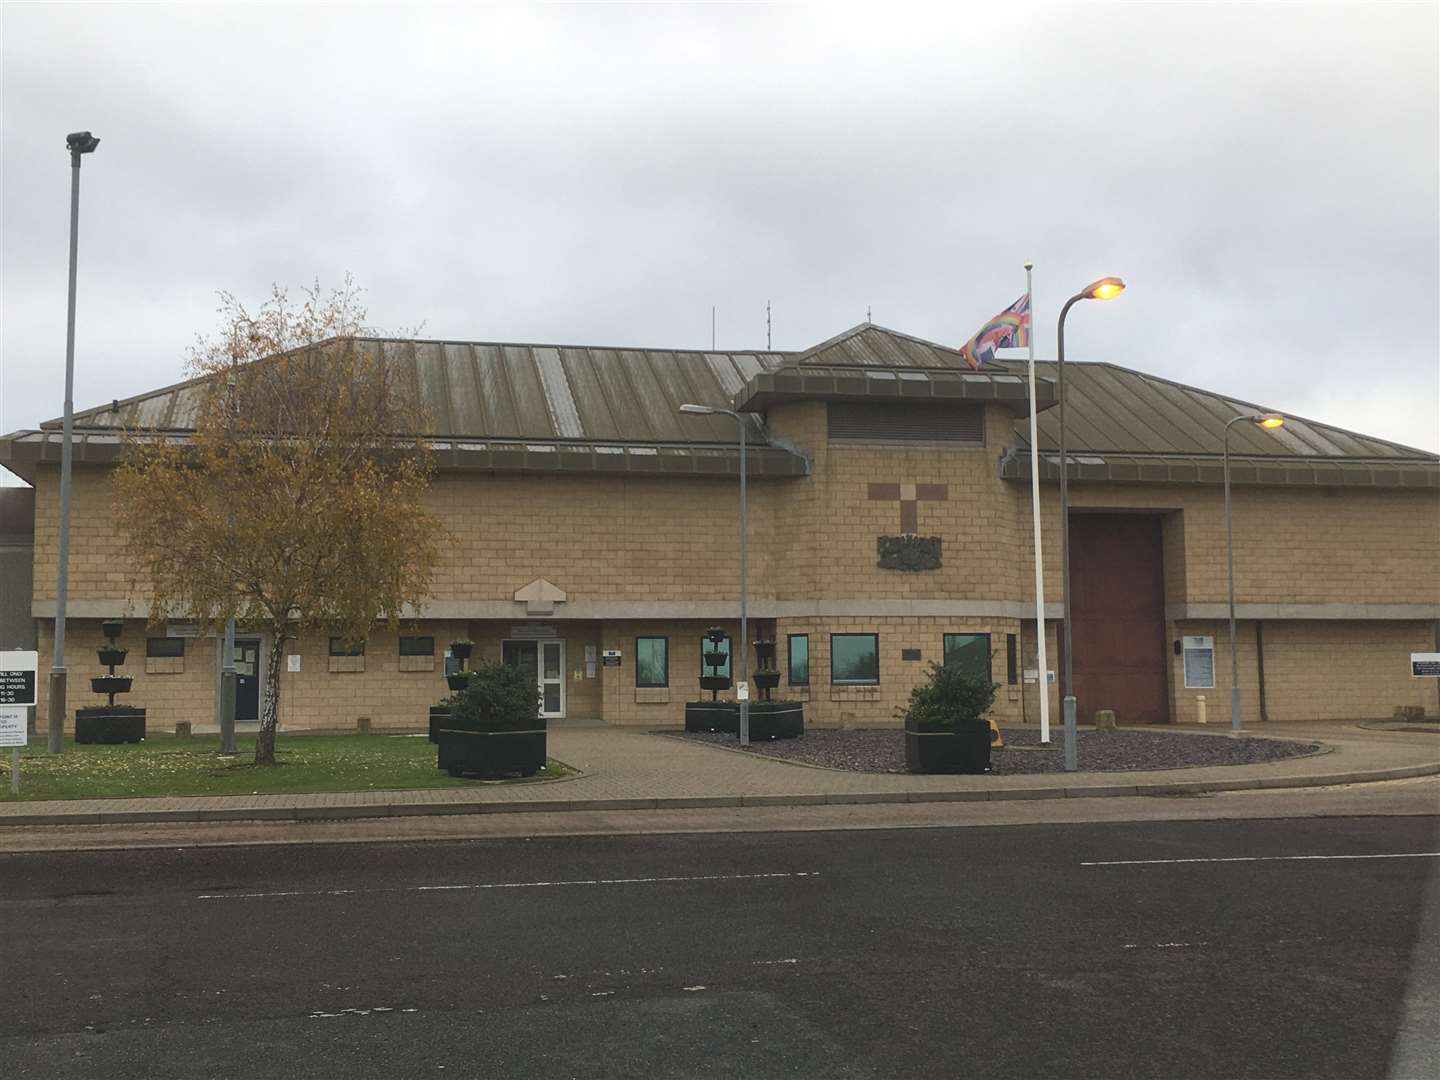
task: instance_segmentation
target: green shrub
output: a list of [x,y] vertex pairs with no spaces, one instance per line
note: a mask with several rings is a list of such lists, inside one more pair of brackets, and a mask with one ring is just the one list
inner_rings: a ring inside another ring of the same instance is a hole
[[942,665],[931,662],[928,681],[912,690],[908,707],[896,710],[908,730],[919,732],[957,731],[962,725],[985,723],[985,717],[994,701],[998,684],[967,672],[958,665]]
[[481,663],[471,672],[465,689],[452,694],[444,703],[451,709],[451,725],[457,729],[475,731],[519,731],[535,729],[540,726],[539,713],[540,699],[533,674],[512,665],[492,661]]

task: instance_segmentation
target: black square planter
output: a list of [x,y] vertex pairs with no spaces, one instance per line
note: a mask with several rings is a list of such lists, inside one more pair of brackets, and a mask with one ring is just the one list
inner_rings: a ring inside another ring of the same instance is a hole
[[98,706],[77,709],[75,715],[75,743],[80,744],[100,744],[137,743],[144,740],[146,733],[146,714],[144,708],[119,706]]
[[739,729],[738,703],[731,701],[696,701],[685,703],[685,731],[690,732],[718,732],[736,734]]
[[429,709],[428,740],[433,743],[438,743],[438,733],[441,728],[448,726],[451,718],[451,711],[446,706],[431,706]]
[[490,732],[456,730],[442,727],[437,731],[438,753],[438,767],[453,776],[472,775],[489,778],[511,775],[530,776],[544,767],[546,759],[546,730],[542,726],[535,730]]
[[749,732],[751,740],[769,740],[800,737],[804,734],[803,703],[798,701],[756,701],[749,705]]
[[987,724],[963,725],[958,732],[916,732],[906,729],[906,764],[909,772],[935,774],[978,774],[989,773],[991,769],[991,734]]

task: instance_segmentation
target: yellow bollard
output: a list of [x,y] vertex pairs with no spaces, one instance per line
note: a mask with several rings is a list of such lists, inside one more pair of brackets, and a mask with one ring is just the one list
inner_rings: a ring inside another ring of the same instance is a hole
[[1198,712],[1197,722],[1202,725],[1207,724],[1207,712],[1206,699],[1204,695],[1197,695],[1197,714]]

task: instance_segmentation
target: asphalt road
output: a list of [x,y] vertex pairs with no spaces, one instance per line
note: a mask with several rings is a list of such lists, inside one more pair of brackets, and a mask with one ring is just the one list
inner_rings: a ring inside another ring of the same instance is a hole
[[451,843],[47,853],[0,856],[0,1072],[6,1077],[346,1077],[749,1077],[1433,1077],[1440,1057],[1440,833],[1436,819],[1414,817],[1051,825],[857,832],[512,839]]

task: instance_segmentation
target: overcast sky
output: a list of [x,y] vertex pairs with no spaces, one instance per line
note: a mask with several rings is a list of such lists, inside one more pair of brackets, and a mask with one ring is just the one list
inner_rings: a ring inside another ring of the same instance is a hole
[[177,381],[194,334],[215,328],[215,289],[258,302],[271,283],[337,282],[349,270],[367,290],[374,323],[454,339],[708,348],[713,303],[720,349],[764,347],[766,300],[773,301],[775,348],[802,349],[865,319],[955,346],[1024,291],[1023,261],[1035,260],[1039,356],[1053,357],[1055,315],[1066,296],[1099,275],[1120,274],[1131,286],[1122,299],[1072,311],[1067,333],[1071,359],[1107,360],[1413,446],[1440,450],[1440,192],[1437,4],[1092,4],[901,7],[566,5],[490,10],[456,6],[3,5],[3,373],[0,431],[31,427],[62,412],[69,176],[64,134],[88,127],[103,139],[83,166],[75,404],[79,409]]

